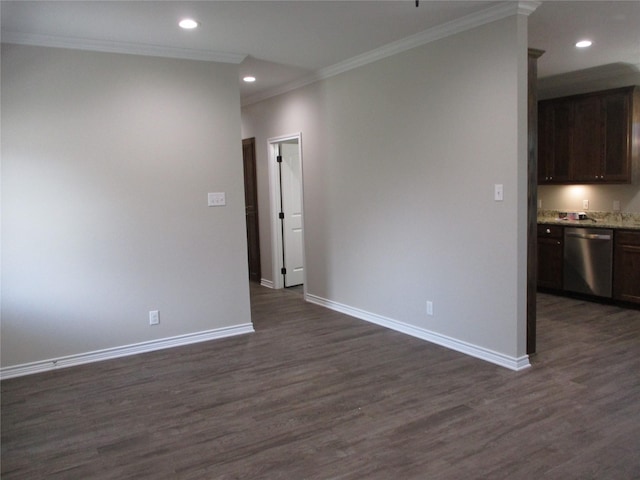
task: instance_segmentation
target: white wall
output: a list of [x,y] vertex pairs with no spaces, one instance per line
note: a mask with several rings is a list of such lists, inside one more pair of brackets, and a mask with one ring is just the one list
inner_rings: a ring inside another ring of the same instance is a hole
[[[267,138],[302,131],[307,275],[307,291],[312,296],[467,343],[515,359],[525,355],[526,293],[526,17],[513,16],[379,61],[243,109],[243,137],[256,136],[260,200],[262,267],[266,280],[271,275],[268,194]],[[504,184],[505,202],[493,201],[493,188],[496,183]],[[425,316],[425,300],[434,301],[434,317]]]
[[[240,131],[240,107],[236,65],[35,47],[2,45],[2,366],[4,367],[250,323]],[[207,192],[224,191],[227,195],[227,207],[207,208]],[[148,310],[160,309],[161,325],[149,327]]]

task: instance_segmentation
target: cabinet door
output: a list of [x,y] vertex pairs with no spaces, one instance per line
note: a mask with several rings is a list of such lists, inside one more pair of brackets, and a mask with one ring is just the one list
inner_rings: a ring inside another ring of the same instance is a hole
[[552,104],[548,102],[539,102],[538,109],[538,183],[546,183],[549,179],[551,169],[550,166],[553,162],[552,145],[553,119],[553,113]]
[[603,172],[604,180],[610,182],[631,182],[630,144],[631,140],[630,129],[630,96],[627,92],[613,94],[603,97],[605,119],[604,132],[605,137],[604,148],[604,159]]
[[537,253],[538,257],[537,262],[537,281],[538,287],[561,290],[563,286],[563,227],[559,226],[542,225],[538,225],[537,247]]
[[553,100],[539,103],[539,128],[538,177],[539,183],[564,183],[569,181],[571,150],[571,135],[572,107],[570,102]]
[[574,107],[574,120],[572,144],[572,153],[573,157],[571,177],[575,182],[598,182],[603,180],[604,143],[603,114],[602,100],[598,95],[575,100]]
[[552,173],[552,180],[555,182],[567,182],[570,178],[570,169],[571,159],[573,155],[572,150],[572,107],[570,103],[566,102],[561,102],[554,107],[554,133],[553,137],[554,151],[554,159]]
[[632,232],[618,231],[615,235],[614,264],[613,293],[615,299],[629,302],[640,303],[640,232]]

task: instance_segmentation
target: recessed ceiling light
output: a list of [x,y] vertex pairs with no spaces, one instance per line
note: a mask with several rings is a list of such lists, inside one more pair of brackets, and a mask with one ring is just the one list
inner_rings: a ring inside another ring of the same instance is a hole
[[575,46],[579,48],[583,48],[590,47],[592,44],[593,43],[589,40],[583,40],[576,43]]
[[200,24],[194,20],[189,18],[185,18],[187,19],[184,19],[179,22],[179,26],[184,29],[195,29]]
[[256,81],[256,78],[252,76],[245,76],[243,79],[243,81],[248,83],[252,83]]

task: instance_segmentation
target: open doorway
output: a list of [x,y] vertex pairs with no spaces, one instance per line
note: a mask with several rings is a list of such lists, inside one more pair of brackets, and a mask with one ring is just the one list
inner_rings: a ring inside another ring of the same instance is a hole
[[271,202],[272,220],[273,270],[274,288],[293,287],[303,285],[305,281],[304,237],[302,162],[301,134],[299,133],[269,139],[269,167]]

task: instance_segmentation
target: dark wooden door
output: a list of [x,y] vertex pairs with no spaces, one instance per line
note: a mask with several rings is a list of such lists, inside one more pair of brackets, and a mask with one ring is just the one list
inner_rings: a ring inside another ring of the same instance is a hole
[[245,203],[246,211],[245,210],[247,239],[248,255],[249,277],[251,281],[260,282],[261,278],[260,253],[259,238],[258,209],[257,183],[255,149],[255,138],[242,139],[243,153],[244,177]]

